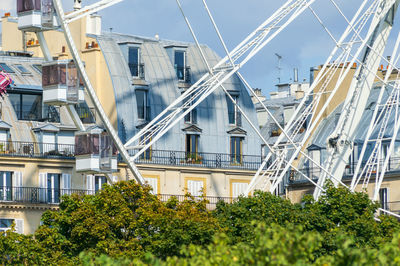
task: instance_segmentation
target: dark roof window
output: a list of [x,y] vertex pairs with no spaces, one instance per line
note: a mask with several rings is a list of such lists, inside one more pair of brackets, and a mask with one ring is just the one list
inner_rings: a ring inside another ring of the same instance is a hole
[[34,64],[32,65],[34,69],[35,69],[40,73],[42,73],[42,65],[40,64]]
[[0,68],[1,68],[0,70],[3,70],[8,73],[15,73],[15,71],[9,67],[6,63],[0,63]]
[[20,72],[22,74],[30,74],[31,72],[22,65],[18,64],[14,65]]

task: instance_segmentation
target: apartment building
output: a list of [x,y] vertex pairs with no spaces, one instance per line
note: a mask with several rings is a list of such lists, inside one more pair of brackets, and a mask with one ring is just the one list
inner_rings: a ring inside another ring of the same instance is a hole
[[[6,230],[14,221],[18,232],[27,234],[32,232],[39,226],[41,214],[48,209],[57,209],[62,195],[74,193],[93,194],[108,182],[106,176],[100,172],[86,171],[77,171],[76,163],[81,153],[75,148],[75,135],[79,135],[65,106],[48,105],[43,103],[42,68],[44,60],[37,37],[34,33],[18,31],[18,19],[7,14],[2,18],[2,53],[0,57],[0,66],[11,76],[15,83],[8,96],[1,100],[0,143],[0,230]],[[101,33],[101,17],[93,15],[73,22],[70,26],[90,79],[111,122],[117,130],[122,141],[128,140],[202,76],[207,71],[195,44],[114,33]],[[218,198],[236,197],[244,192],[261,161],[261,141],[222,90],[217,90],[141,156],[136,162],[142,174],[155,193],[165,200],[172,195],[183,196],[187,191],[196,196],[204,192],[214,204]],[[255,108],[245,87],[236,75],[224,84],[233,98],[248,115],[252,123],[257,124]],[[44,31],[53,60],[65,60],[71,57],[62,33],[57,31]],[[77,103],[75,108],[85,126],[94,132],[101,132],[101,124],[89,99],[85,94],[86,101]],[[117,171],[111,174],[113,181],[131,179],[124,163],[118,162]],[[210,64],[218,62],[220,57],[206,45],[201,45]]]

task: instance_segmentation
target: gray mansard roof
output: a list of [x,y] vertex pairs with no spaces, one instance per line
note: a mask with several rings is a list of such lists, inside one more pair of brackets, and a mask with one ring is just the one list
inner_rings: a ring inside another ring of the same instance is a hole
[[[140,122],[137,116],[135,89],[147,89],[149,93],[150,115],[152,119],[174,101],[184,90],[178,86],[178,81],[171,57],[171,47],[186,50],[186,65],[190,66],[192,84],[206,73],[206,67],[201,58],[198,50],[195,44],[172,41],[168,41],[111,33],[106,33],[96,37],[104,54],[112,80],[116,100],[119,133],[122,139],[129,139],[140,129]],[[215,92],[197,107],[197,125],[200,136],[200,143],[199,152],[229,153],[229,137],[238,133],[246,138],[243,147],[243,154],[260,155],[260,141],[247,122],[242,117],[243,125],[240,132],[229,125],[226,97],[222,89],[218,88]],[[239,96],[239,104],[246,112],[254,125],[258,125],[255,109],[250,97],[244,86],[235,74],[223,84],[229,91]],[[152,149],[165,150],[185,150],[185,129],[190,126],[181,121],[176,126],[154,145]],[[133,85],[127,61],[128,55],[128,48],[131,45],[140,47],[141,61],[144,65],[145,73],[145,85]],[[206,46],[201,45],[205,55],[212,66],[216,64],[220,59],[216,53]]]
[[[357,145],[362,146],[366,137],[367,131],[372,121],[371,121],[381,87],[381,83],[375,83],[369,97],[362,117],[360,123],[357,128],[356,137],[354,141]],[[337,119],[339,118],[342,108],[343,104],[340,104],[328,117],[322,121],[317,130],[315,134],[311,145],[317,146],[321,148],[326,148],[327,142],[328,137],[331,135],[335,128]],[[389,119],[387,129],[384,137],[389,137],[393,134],[394,126],[394,122],[395,116],[393,111]],[[394,83],[390,83],[390,85],[386,86],[384,91],[382,103],[385,103],[393,88],[392,85]],[[372,132],[371,139],[377,138],[379,131],[379,126]],[[397,135],[397,140],[400,140],[400,134]],[[381,124],[383,119],[380,119]],[[383,108],[379,106],[380,110]]]
[[[14,90],[29,92],[36,92],[34,91],[42,92],[42,76],[40,71],[33,66],[36,65],[41,65],[44,59],[40,58],[10,56],[5,53],[0,55],[0,63],[5,63],[15,73],[9,73],[15,84]],[[10,130],[11,139],[14,141],[33,142],[39,142],[34,133],[32,135],[32,128],[41,128],[49,124],[48,122],[26,121],[18,120],[16,113],[8,97],[4,97],[1,101],[1,109],[2,115],[1,120],[7,123],[11,126],[9,130]],[[66,128],[75,128],[71,119],[65,107],[61,107],[59,111],[61,123],[52,123],[61,129]],[[25,73],[22,73],[18,70],[17,65],[21,65],[29,72]]]

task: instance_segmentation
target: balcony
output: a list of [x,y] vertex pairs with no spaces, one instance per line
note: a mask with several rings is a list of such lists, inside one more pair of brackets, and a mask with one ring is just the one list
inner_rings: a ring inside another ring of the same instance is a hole
[[[1,187],[0,185],[0,204],[4,204],[6,203],[10,204],[14,203],[37,204],[59,204],[62,200],[62,196],[67,195],[75,194],[84,195],[95,195],[98,191],[91,190],[77,189],[58,189],[50,188],[28,187],[11,187],[7,186]],[[204,199],[208,201],[207,206],[208,208],[213,209],[219,201],[223,201],[227,203],[235,202],[236,198],[228,197],[207,196],[203,197],[196,196],[190,197],[186,195],[158,194],[157,197],[163,202],[167,202],[171,197],[176,197],[179,202],[190,199],[197,201]]]
[[[139,157],[135,162],[137,164],[153,164],[160,165],[183,166],[201,167],[206,168],[228,169],[251,170],[257,170],[263,159],[261,156],[249,155],[241,155],[241,159],[239,163],[235,160],[235,156],[230,154],[214,153],[207,153],[203,152],[195,153],[189,153],[182,151],[153,150],[152,150],[146,152],[144,156]],[[129,152],[132,157],[135,153],[135,151],[130,150]]]
[[91,191],[86,190],[74,189],[58,189],[50,188],[28,187],[0,187],[0,203],[20,203],[43,204],[57,204],[61,202],[61,197],[65,195],[78,194],[84,195],[85,194],[91,194]]
[[74,159],[74,154],[75,146],[71,144],[56,144],[48,143],[30,142],[10,141],[4,142],[0,142],[0,156],[17,157],[47,158],[52,159]]

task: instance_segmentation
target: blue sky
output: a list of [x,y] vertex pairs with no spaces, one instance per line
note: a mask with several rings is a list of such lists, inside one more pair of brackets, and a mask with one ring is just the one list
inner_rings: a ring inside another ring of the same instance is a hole
[[[261,88],[265,94],[275,90],[274,86],[277,82],[277,61],[275,52],[283,56],[282,64],[281,79],[284,82],[290,81],[293,75],[293,68],[298,67],[300,79],[309,79],[309,71],[311,66],[315,66],[323,63],[334,45],[332,41],[308,10],[293,23],[267,46],[241,70],[242,73],[253,87]],[[103,31],[108,31],[111,27],[116,32],[153,37],[157,34],[163,39],[169,39],[185,41],[192,41],[192,38],[174,0],[126,0],[99,13],[103,16]],[[232,49],[252,31],[286,1],[278,0],[207,0],[208,4],[227,44],[228,49]],[[219,42],[200,0],[181,0],[184,8],[201,43],[207,44],[223,57],[224,51]],[[330,0],[317,0],[312,6],[338,40],[346,25],[345,21],[334,7]],[[347,17],[351,18],[362,0],[336,0],[336,2],[344,12]],[[2,4],[0,12],[11,11],[15,15],[15,0],[1,0]],[[72,10],[73,0],[63,0],[65,10]],[[84,5],[96,2],[92,0],[83,0]],[[395,34],[391,35],[390,43],[394,42]],[[397,26],[395,33],[399,32]]]

